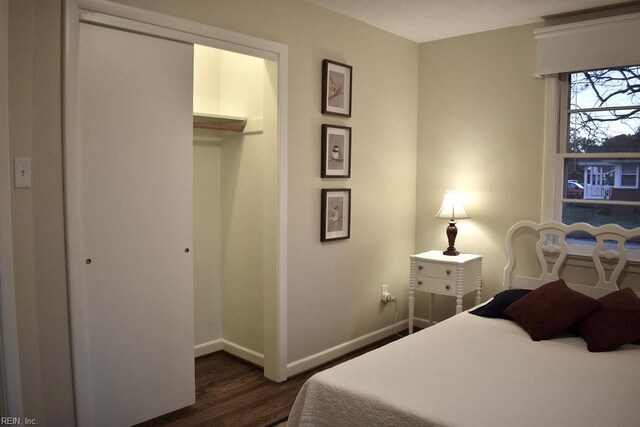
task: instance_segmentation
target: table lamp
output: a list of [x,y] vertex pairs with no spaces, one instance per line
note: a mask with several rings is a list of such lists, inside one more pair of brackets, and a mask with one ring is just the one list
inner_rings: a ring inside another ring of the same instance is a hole
[[456,191],[446,191],[442,205],[435,217],[449,219],[449,223],[446,232],[449,246],[446,251],[443,252],[444,255],[455,256],[460,254],[455,247],[455,240],[457,236],[457,229],[455,219],[462,219],[470,217],[465,210],[463,206],[460,194]]

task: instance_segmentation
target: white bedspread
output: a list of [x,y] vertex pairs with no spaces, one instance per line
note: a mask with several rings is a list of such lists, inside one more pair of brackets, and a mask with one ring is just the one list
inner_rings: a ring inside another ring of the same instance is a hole
[[640,346],[629,345],[615,351],[604,353],[589,353],[582,338],[571,337],[535,342],[516,324],[507,320],[482,318],[464,312],[443,322],[315,375],[304,384],[291,411],[288,425],[341,426],[506,426],[511,427],[532,426],[539,427],[572,426],[640,426]]

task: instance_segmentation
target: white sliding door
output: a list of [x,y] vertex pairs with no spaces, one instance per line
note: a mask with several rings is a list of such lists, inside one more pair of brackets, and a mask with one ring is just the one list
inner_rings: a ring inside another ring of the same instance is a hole
[[188,405],[195,401],[194,378],[192,219],[192,113],[193,45],[82,23],[79,35],[78,143],[66,157],[76,163],[69,168],[77,173],[66,174],[72,190],[67,196],[69,215],[69,253],[74,375],[78,420],[81,426],[119,426],[130,425]]

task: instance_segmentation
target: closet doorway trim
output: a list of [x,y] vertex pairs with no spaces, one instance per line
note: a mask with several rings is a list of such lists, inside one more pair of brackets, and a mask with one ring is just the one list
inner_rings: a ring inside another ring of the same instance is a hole
[[[264,339],[277,345],[265,347],[265,358],[264,375],[269,379],[280,382],[287,379],[287,187],[288,47],[283,44],[151,11],[99,0],[65,0],[63,62],[63,123],[65,194],[67,246],[67,258],[70,252],[69,243],[78,240],[72,233],[74,228],[69,224],[77,224],[81,213],[79,208],[78,133],[77,101],[78,89],[78,40],[79,22],[85,22],[165,38],[176,41],[207,46],[275,61],[278,65],[278,139],[277,146],[278,192],[277,196],[278,216],[277,220],[278,246],[277,266],[278,276],[275,293],[276,307],[267,307],[265,314],[265,331],[274,331]],[[77,273],[69,269],[68,275],[70,283]]]

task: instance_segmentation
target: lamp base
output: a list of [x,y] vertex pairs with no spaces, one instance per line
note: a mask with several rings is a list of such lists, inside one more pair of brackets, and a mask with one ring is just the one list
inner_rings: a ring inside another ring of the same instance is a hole
[[461,253],[455,249],[455,240],[457,236],[457,232],[458,232],[455,221],[451,219],[446,230],[449,245],[446,251],[443,252],[443,255],[452,256],[457,256]]

